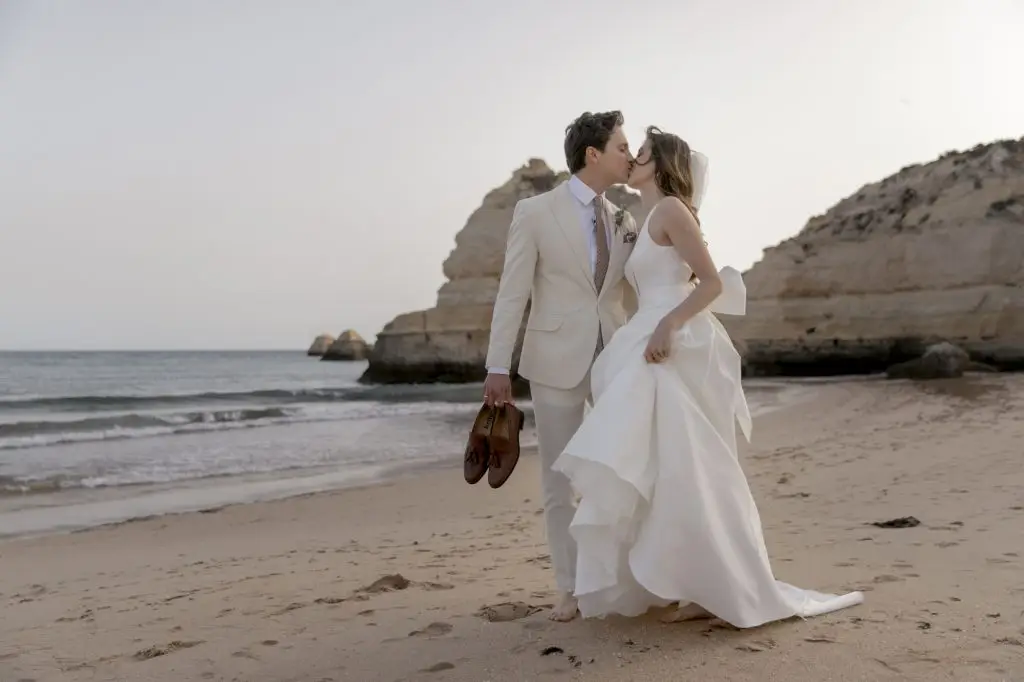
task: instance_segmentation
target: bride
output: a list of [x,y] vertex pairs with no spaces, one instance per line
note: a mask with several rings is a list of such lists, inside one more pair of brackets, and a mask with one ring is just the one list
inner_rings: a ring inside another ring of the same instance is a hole
[[775,580],[763,538],[759,514],[738,458],[736,423],[749,441],[752,422],[741,384],[740,357],[713,312],[744,315],[746,294],[740,273],[730,268],[717,271],[703,239],[697,213],[706,185],[707,160],[678,137],[650,127],[628,182],[639,191],[648,214],[624,271],[639,300],[638,312],[611,338],[592,369],[593,408],[552,468],[567,475],[581,499],[569,530],[578,544],[575,591],[582,616],[640,615],[652,607],[676,606],[664,620],[675,621],[712,615],[743,629],[794,616],[811,617],[863,602],[859,591],[839,596],[802,589]]

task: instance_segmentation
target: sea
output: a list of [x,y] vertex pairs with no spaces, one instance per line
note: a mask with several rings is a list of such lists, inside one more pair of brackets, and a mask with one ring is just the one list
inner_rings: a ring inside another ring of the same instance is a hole
[[[468,429],[480,405],[482,385],[365,385],[358,383],[366,362],[323,362],[292,351],[140,352],[0,352],[0,538],[66,531],[142,517],[202,509],[374,483],[447,466],[459,477]],[[755,414],[786,403],[794,387],[764,383],[746,391]],[[519,402],[526,415],[523,446],[536,444],[531,403]]]

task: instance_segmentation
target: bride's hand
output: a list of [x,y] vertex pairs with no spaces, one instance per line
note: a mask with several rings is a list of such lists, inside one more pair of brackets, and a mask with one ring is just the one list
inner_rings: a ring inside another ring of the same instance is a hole
[[657,326],[649,340],[644,352],[644,358],[649,363],[660,363],[669,357],[671,350],[672,337],[674,329],[663,319]]

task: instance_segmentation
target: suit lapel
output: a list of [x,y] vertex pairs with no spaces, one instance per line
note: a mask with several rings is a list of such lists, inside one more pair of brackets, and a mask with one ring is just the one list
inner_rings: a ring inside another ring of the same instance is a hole
[[613,233],[611,236],[612,242],[610,247],[609,266],[607,274],[602,289],[602,293],[612,285],[613,280],[617,280],[622,271],[626,253],[626,246],[621,243],[621,235]]
[[579,215],[575,205],[575,199],[572,195],[566,182],[559,187],[550,208],[560,228],[570,247],[573,257],[582,275],[596,293],[591,266],[588,246]]

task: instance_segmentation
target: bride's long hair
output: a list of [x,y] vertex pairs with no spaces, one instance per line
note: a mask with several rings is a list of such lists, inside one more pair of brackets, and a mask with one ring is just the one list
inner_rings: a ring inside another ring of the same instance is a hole
[[666,196],[674,196],[684,203],[700,225],[697,209],[694,204],[695,183],[691,163],[691,149],[687,142],[676,135],[665,132],[655,126],[649,126],[646,130],[646,137],[650,141],[651,155],[655,165],[655,182],[660,192]]
[[[691,148],[685,140],[674,134],[665,132],[655,126],[649,126],[646,130],[646,137],[650,141],[651,157],[655,165],[654,181],[660,192],[666,196],[675,196],[689,209],[699,227],[701,223],[697,208],[694,204],[695,184],[691,161]],[[691,274],[690,283],[698,282],[696,274]]]

